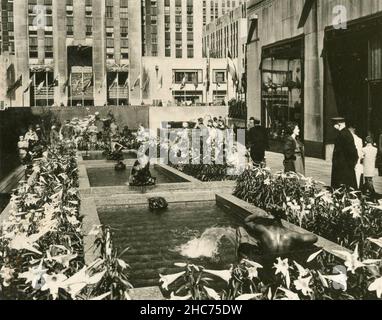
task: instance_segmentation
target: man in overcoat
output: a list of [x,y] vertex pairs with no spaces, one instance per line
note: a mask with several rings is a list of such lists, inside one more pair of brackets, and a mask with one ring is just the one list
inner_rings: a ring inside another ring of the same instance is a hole
[[353,189],[357,189],[357,183],[355,171],[355,167],[358,161],[358,153],[355,144],[354,139],[350,131],[346,126],[346,122],[344,118],[339,117],[332,119],[335,129],[339,132],[335,142],[332,165],[332,173],[331,186],[335,189],[337,189],[344,185]]

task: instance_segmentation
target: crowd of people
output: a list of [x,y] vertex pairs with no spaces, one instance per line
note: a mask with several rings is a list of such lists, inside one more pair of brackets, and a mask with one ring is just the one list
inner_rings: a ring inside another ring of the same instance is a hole
[[[120,152],[124,147],[122,140],[136,137],[138,141],[140,136],[145,136],[146,131],[142,124],[139,124],[137,134],[133,134],[127,125],[121,130],[111,110],[105,119],[101,119],[98,112],[83,119],[75,118],[67,121],[62,125],[53,125],[48,136],[39,125],[30,125],[24,136],[20,136],[18,146],[20,157],[23,163],[28,164],[33,158],[41,156],[48,144],[55,144],[61,141],[74,144],[80,150],[101,150],[108,146],[112,152],[116,150]],[[375,164],[378,152],[372,137],[368,136],[364,141],[358,136],[355,128],[350,125],[348,127],[344,118],[332,118],[334,128],[338,131],[333,153],[331,187],[336,189],[344,185],[357,190],[361,190],[373,197],[377,196],[372,182],[376,172]],[[190,123],[194,124],[192,128],[201,130],[201,155],[203,155],[203,143],[209,147],[219,145],[221,154],[215,155],[215,159],[223,159],[226,154],[226,130],[231,129],[236,133],[235,126],[228,127],[226,121],[223,117],[210,117],[205,119],[200,118],[195,122],[183,122],[183,132],[175,143],[181,146],[181,141],[190,141]],[[305,176],[305,149],[300,137],[300,129],[297,123],[289,122],[286,127],[287,133],[283,148],[284,158],[284,172],[293,172]],[[246,133],[246,147],[253,166],[262,167],[266,165],[265,151],[269,149],[268,132],[261,124],[261,121],[252,117],[249,121]],[[147,161],[145,160],[141,167],[147,171]],[[134,176],[139,172],[137,163]],[[187,135],[187,140],[182,139]]]
[[[378,151],[371,136],[368,136],[364,141],[358,136],[355,128],[351,125],[347,126],[344,118],[341,117],[332,119],[333,125],[338,132],[337,138],[335,143],[332,162],[332,168],[331,187],[336,190],[342,186],[352,187],[355,190],[360,190],[374,199],[378,196],[373,185],[373,179],[376,174],[376,163]],[[297,123],[289,122],[286,127],[287,133],[283,148],[284,158],[284,168],[285,172],[293,172],[305,176],[306,172],[305,167],[305,150],[304,145],[300,139],[300,129]],[[269,148],[267,130],[260,124],[260,120],[251,117],[247,134],[247,146],[250,152],[252,162],[257,166],[265,166],[265,151]]]

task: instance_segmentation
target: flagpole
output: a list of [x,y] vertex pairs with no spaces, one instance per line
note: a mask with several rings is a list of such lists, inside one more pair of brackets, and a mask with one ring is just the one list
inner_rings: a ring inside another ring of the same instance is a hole
[[34,106],[37,106],[36,95],[36,73],[34,73],[33,78],[33,90],[34,102]]
[[70,103],[72,108],[73,106],[73,92],[72,88],[73,90],[72,85],[72,73],[70,73]]
[[48,73],[49,72],[45,71],[45,80],[46,84],[45,82],[46,88],[46,105],[48,108],[49,104],[49,93],[48,78]]
[[117,105],[119,108],[119,73],[117,70]]
[[82,68],[82,107],[84,107],[84,93],[85,95],[83,88],[84,90],[84,73]]
[[141,54],[140,61],[140,104],[142,104],[143,100],[143,84],[142,86],[143,78],[143,65],[142,56]]

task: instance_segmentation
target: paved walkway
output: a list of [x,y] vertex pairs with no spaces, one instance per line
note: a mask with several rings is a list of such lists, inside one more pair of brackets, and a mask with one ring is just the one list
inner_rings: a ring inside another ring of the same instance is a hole
[[[306,176],[314,178],[314,179],[322,182],[326,185],[330,185],[331,179],[331,174],[332,166],[331,161],[327,161],[319,159],[311,158],[306,158]],[[283,163],[284,155],[270,152],[267,152],[266,156],[267,160],[267,166],[276,172],[277,171],[283,170]],[[375,188],[378,193],[382,193],[382,177],[374,177],[374,184]]]

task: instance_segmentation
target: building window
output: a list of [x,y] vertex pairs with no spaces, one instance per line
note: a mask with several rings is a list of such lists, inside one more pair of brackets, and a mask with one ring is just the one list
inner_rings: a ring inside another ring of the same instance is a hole
[[203,82],[203,71],[201,70],[173,70],[173,80],[174,78],[176,84],[180,84],[182,83],[184,78],[186,80],[186,84],[193,84],[198,83],[198,84]]
[[214,70],[214,75],[213,82],[216,83],[226,83],[226,70]]

